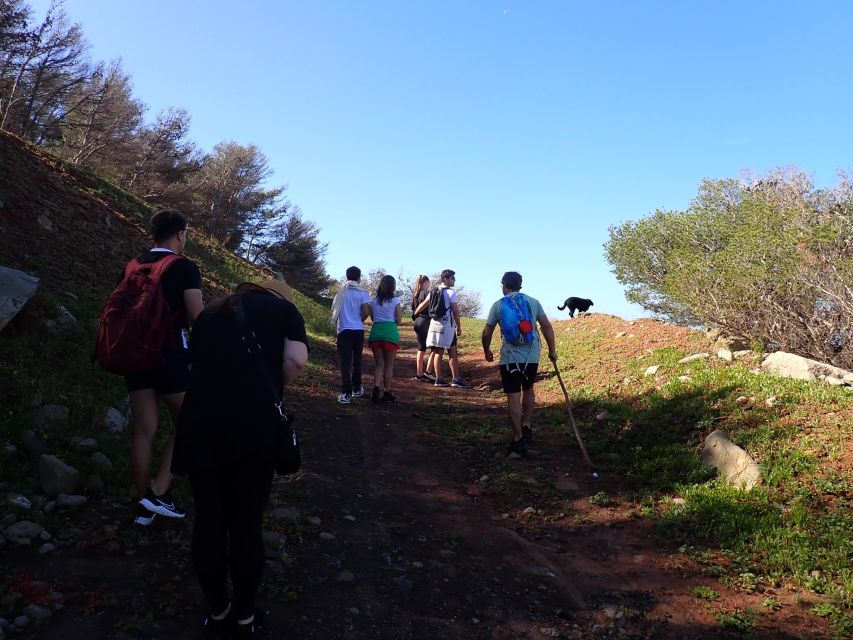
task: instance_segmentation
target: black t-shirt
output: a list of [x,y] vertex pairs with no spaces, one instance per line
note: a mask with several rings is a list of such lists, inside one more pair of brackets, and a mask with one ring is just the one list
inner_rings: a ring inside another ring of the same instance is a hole
[[[270,456],[275,451],[271,421],[275,411],[271,389],[258,370],[257,360],[247,352],[242,342],[242,332],[231,307],[221,301],[215,301],[196,318],[190,340],[190,356],[192,364],[189,387],[184,400],[177,430],[172,465],[173,473],[185,473],[224,466],[246,455]],[[304,321],[298,309],[291,303],[273,296],[251,291],[241,296],[248,322],[260,345],[264,361],[279,393],[283,386],[282,362],[285,338],[308,345]]]
[[[413,311],[427,298],[429,297],[429,289],[423,290],[413,299]],[[422,318],[429,318],[429,309],[427,306],[424,310],[417,314],[413,314],[412,319]]]
[[[160,281],[164,296],[170,308],[176,315],[174,330],[178,337],[180,345],[181,331],[189,327],[184,298],[184,291],[194,289],[201,289],[202,285],[200,271],[197,265],[189,259],[182,256],[167,268]],[[167,256],[172,255],[172,251],[158,251],[150,250],[135,259],[142,264],[153,264]],[[119,283],[127,274],[127,264],[119,279]]]

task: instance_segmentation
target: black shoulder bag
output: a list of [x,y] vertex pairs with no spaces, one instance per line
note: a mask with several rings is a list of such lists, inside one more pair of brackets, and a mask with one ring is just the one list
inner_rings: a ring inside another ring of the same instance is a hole
[[299,470],[301,462],[301,455],[299,442],[296,432],[292,427],[293,417],[285,414],[281,397],[277,390],[273,378],[263,357],[261,347],[254,332],[249,325],[242,302],[241,295],[235,295],[234,313],[241,330],[243,345],[254,361],[256,369],[264,385],[268,388],[275,411],[273,414],[274,420],[271,425],[274,433],[275,447],[275,469],[278,474],[283,475],[292,474]]

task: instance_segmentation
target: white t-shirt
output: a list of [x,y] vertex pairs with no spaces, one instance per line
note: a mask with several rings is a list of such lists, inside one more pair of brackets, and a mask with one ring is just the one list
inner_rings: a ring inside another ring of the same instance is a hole
[[389,302],[381,303],[375,298],[371,300],[371,306],[373,322],[395,321],[395,308],[401,304],[400,297],[393,297]]
[[370,295],[366,290],[350,289],[345,291],[340,313],[337,320],[337,333],[346,330],[364,330],[364,324],[361,318],[361,314],[360,310],[362,304],[371,302]]

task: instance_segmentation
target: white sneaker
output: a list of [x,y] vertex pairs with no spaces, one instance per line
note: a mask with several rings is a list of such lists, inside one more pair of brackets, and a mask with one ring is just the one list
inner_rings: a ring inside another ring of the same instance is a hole
[[350,404],[351,402],[351,394],[347,393],[341,393],[338,397],[338,402],[342,404]]
[[354,398],[358,398],[363,397],[365,392],[364,391],[363,387],[360,387],[352,392],[351,397]]

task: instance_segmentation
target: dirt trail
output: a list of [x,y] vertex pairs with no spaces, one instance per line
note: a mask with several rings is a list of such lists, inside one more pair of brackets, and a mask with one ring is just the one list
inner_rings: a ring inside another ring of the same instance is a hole
[[[458,406],[488,420],[503,421],[503,395],[474,390],[440,389],[414,381],[413,349],[407,340],[396,369],[398,402],[374,405],[366,397],[345,408],[334,401],[335,380],[330,378],[290,402],[300,419],[305,469],[296,477],[275,481],[273,509],[267,519],[268,562],[259,604],[268,609],[274,638],[393,640],[556,638],[730,638],[690,596],[689,584],[697,584],[698,568],[677,561],[652,538],[651,524],[614,507],[596,507],[587,498],[603,488],[594,483],[574,443],[563,430],[539,429],[535,443],[538,455],[509,463],[492,456],[496,475],[505,463],[511,473],[534,478],[550,477],[581,518],[551,522],[538,517],[524,494],[503,492],[426,428],[425,405]],[[15,637],[56,639],[129,638],[194,638],[203,608],[189,560],[190,516],[187,523],[158,522],[151,530],[133,530],[125,505],[105,503],[79,513],[67,541],[48,557],[17,550],[19,563],[65,596],[65,606],[45,626]],[[463,367],[476,383],[496,377],[495,370],[472,358]],[[758,632],[752,637],[789,638],[783,632]],[[367,354],[365,387],[371,383],[372,360]],[[503,443],[486,443],[497,452]]]

